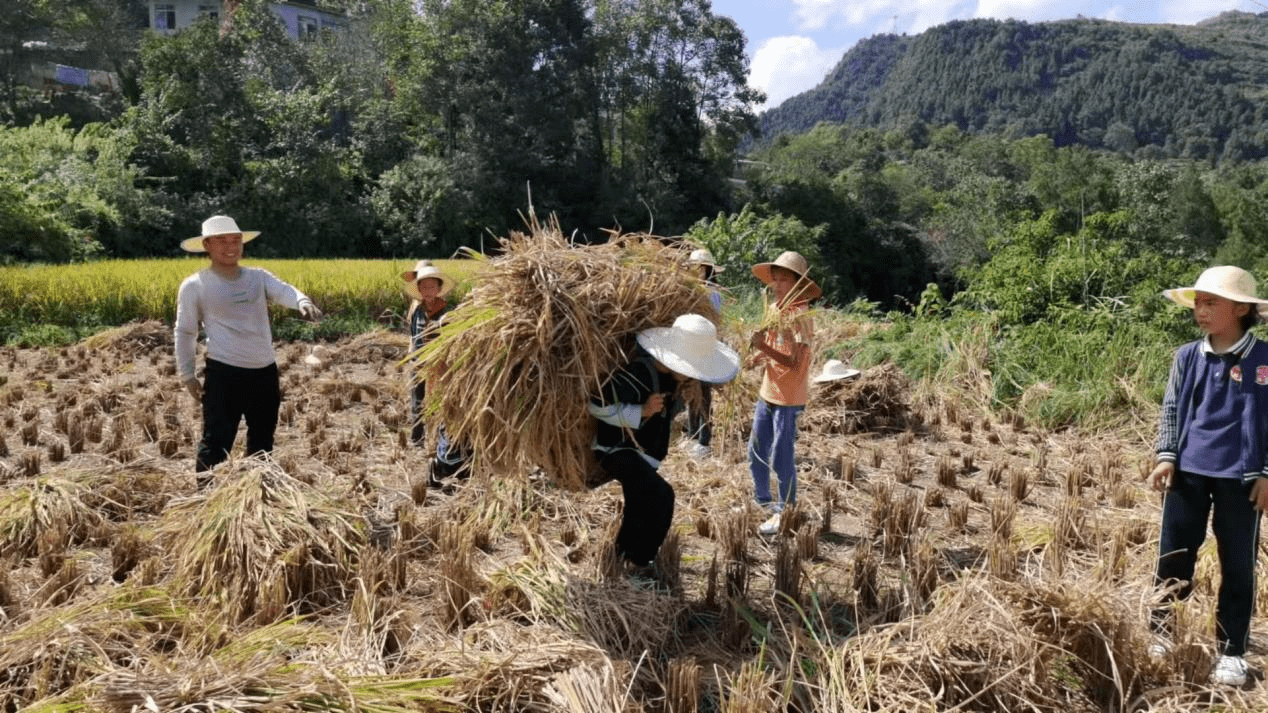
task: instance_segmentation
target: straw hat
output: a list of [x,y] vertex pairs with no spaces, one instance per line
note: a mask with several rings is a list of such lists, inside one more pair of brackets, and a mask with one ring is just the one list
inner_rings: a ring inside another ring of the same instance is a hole
[[692,251],[689,256],[688,260],[689,264],[696,265],[704,265],[712,268],[715,273],[720,273],[726,270],[717,264],[715,258],[709,250],[704,248],[700,248]]
[[775,261],[756,264],[752,268],[753,274],[766,285],[770,285],[772,281],[771,268],[776,266],[787,269],[797,274],[801,280],[794,289],[798,298],[806,300],[816,299],[822,295],[822,291],[816,283],[808,276],[809,266],[805,258],[800,254],[794,251],[785,251],[778,256]]
[[196,253],[207,252],[202,242],[206,238],[221,235],[241,234],[243,243],[248,242],[259,235],[260,231],[241,231],[233,218],[221,215],[215,215],[202,222],[202,235],[185,239],[180,243],[180,247],[187,252]]
[[821,373],[813,378],[813,382],[820,383],[850,378],[859,375],[861,372],[857,369],[847,368],[845,364],[839,360],[835,359],[830,359],[824,365]]
[[739,371],[740,360],[736,351],[718,339],[715,325],[703,316],[696,314],[684,314],[675,319],[672,327],[644,329],[637,336],[637,343],[665,366],[678,373],[694,379],[711,383],[723,383],[732,380]]
[[413,270],[406,271],[401,273],[401,278],[404,282],[403,289],[405,293],[413,299],[421,301],[422,297],[418,287],[418,282],[427,278],[433,278],[438,280],[440,284],[438,296],[443,296],[449,293],[454,285],[453,281],[444,274],[428,260],[419,260]]
[[[1175,288],[1163,291],[1163,295],[1174,302],[1188,308],[1193,308],[1196,292],[1205,292],[1237,302],[1259,305],[1267,305],[1268,301],[1257,297],[1257,288],[1255,279],[1250,273],[1236,266],[1216,266],[1204,271],[1192,287]],[[1256,307],[1260,314],[1264,313],[1263,307]]]

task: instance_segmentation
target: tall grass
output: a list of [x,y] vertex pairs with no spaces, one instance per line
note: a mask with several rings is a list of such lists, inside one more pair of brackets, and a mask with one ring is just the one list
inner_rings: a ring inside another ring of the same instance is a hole
[[[171,324],[175,319],[177,292],[182,279],[208,265],[206,258],[190,257],[169,259],[114,260],[71,265],[40,265],[0,268],[0,342],[13,343],[24,334],[26,341],[67,342],[99,329],[138,320],[155,319]],[[243,264],[262,267],[305,292],[328,316],[327,331],[356,331],[405,311],[406,301],[398,274],[413,267],[413,260],[247,260]],[[480,264],[470,260],[441,260],[436,263],[459,281],[459,294],[464,291],[472,270]],[[274,325],[280,339],[322,336],[321,328],[283,322]]]
[[1152,423],[1165,384],[1172,355],[1180,344],[1199,335],[1177,336],[1185,329],[1169,322],[1162,324],[1091,313],[1073,314],[1025,325],[1005,324],[990,314],[960,309],[949,318],[894,316],[888,328],[872,331],[839,347],[853,353],[854,365],[865,367],[888,361],[898,364],[908,375],[942,393],[954,393],[982,410],[1015,412],[1036,425],[1052,429],[1075,425],[1096,428],[1133,427]]

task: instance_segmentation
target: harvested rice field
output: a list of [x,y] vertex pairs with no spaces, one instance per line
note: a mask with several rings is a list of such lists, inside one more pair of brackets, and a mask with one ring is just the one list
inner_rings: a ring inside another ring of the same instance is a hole
[[[1261,673],[1243,691],[1209,687],[1214,558],[1202,559],[1195,598],[1181,612],[1177,645],[1165,660],[1150,660],[1145,625],[1159,501],[1140,481],[1145,443],[1034,431],[916,393],[897,369],[882,366],[821,390],[803,418],[798,445],[800,504],[775,537],[758,536],[742,433],[756,383],[751,372],[717,392],[715,453],[700,462],[675,449],[662,470],[678,491],[674,527],[659,556],[660,580],[632,580],[616,572],[609,552],[621,505],[618,485],[569,491],[536,472],[482,472],[438,490],[425,486],[427,452],[407,444],[406,336],[384,330],[328,345],[278,344],[284,399],[273,461],[238,459],[218,469],[213,487],[198,491],[192,470],[199,420],[195,405],[176,381],[168,326],[141,322],[61,350],[0,350],[0,554],[6,561],[0,580],[0,699],[4,710],[180,711],[184,710],[775,711],[1167,711],[1268,709]],[[1267,632],[1261,615],[1252,634],[1251,666],[1262,672]]]

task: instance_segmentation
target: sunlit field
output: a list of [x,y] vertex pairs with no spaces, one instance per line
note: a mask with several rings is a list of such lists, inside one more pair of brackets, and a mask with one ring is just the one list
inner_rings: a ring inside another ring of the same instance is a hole
[[[0,267],[0,341],[11,341],[26,330],[51,327],[77,330],[77,335],[138,320],[158,320],[171,324],[175,317],[177,293],[181,280],[208,264],[205,258],[192,257],[171,259],[115,260],[72,265],[41,265],[21,267]],[[413,260],[245,260],[243,264],[262,267],[307,293],[330,318],[352,322],[385,321],[404,311],[406,302],[398,274],[413,267]],[[465,290],[465,283],[478,262],[471,260],[440,260],[435,263],[459,280],[458,295]]]

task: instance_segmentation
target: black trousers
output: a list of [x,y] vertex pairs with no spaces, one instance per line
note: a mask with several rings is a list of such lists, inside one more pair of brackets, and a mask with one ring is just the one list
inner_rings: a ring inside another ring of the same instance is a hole
[[621,525],[615,543],[617,554],[637,566],[643,566],[651,563],[669,531],[673,515],[675,495],[672,486],[635,450],[619,450],[609,453],[595,453],[601,457],[600,465],[607,473],[620,482],[623,492],[624,503]]
[[226,460],[232,448],[240,421],[245,417],[247,428],[247,454],[272,451],[281,398],[279,374],[276,364],[257,369],[240,368],[207,359],[202,402],[203,422],[203,435],[196,455],[196,472],[203,472]]
[[711,415],[712,385],[705,382],[700,382],[701,404],[699,409],[687,408],[687,436],[695,440],[701,445],[709,446],[711,441]]
[[[1186,598],[1190,595],[1198,551],[1205,538],[1209,519],[1216,538],[1221,575],[1217,605],[1217,640],[1223,654],[1241,656],[1246,652],[1255,592],[1255,571],[1258,542],[1259,514],[1248,500],[1251,486],[1236,479],[1207,477],[1178,470],[1164,499],[1156,584],[1163,587],[1183,582],[1175,597]],[[1165,630],[1168,625],[1169,609],[1160,609],[1153,613],[1154,630]]]
[[426,428],[423,418],[423,402],[426,391],[426,384],[423,380],[413,384],[411,403],[411,442],[417,446],[423,446],[425,439]]

